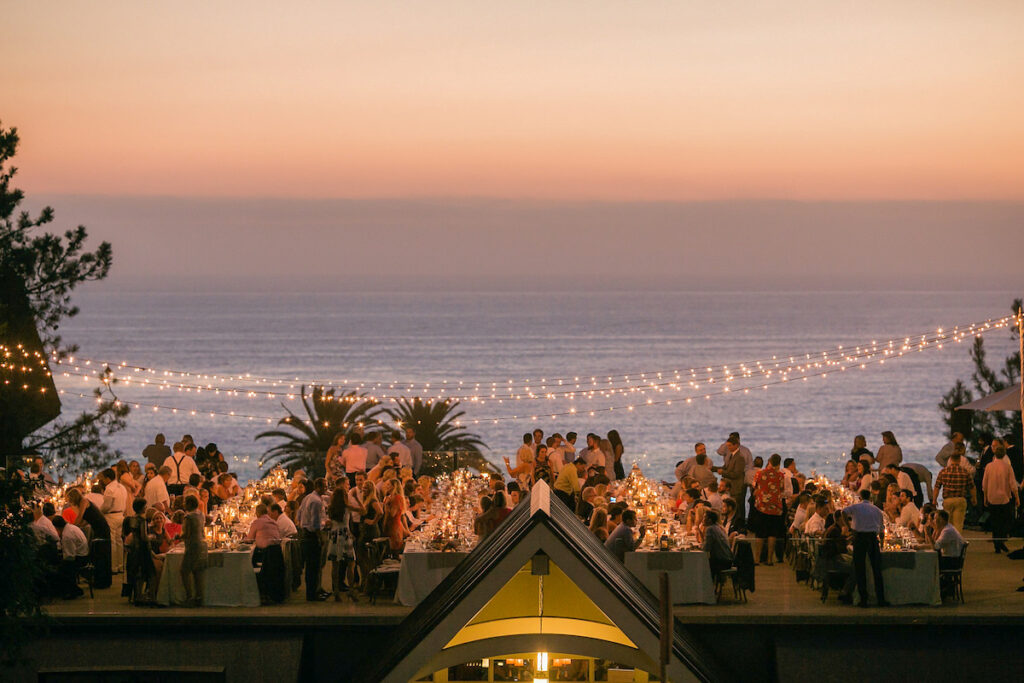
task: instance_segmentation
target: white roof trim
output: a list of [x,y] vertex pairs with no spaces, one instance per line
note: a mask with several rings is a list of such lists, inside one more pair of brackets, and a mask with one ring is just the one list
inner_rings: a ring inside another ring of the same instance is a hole
[[550,508],[550,500],[551,492],[547,483],[543,480],[539,480],[530,491],[530,495],[531,517],[539,511],[543,511],[546,516],[551,517]]

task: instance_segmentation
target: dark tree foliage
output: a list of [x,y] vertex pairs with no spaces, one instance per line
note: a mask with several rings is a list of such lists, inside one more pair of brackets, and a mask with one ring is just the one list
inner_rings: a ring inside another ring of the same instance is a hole
[[398,424],[403,427],[411,427],[415,430],[417,439],[425,451],[463,451],[479,453],[486,446],[479,436],[469,432],[457,423],[465,412],[457,409],[460,402],[456,400],[444,401],[423,401],[417,398],[401,398],[396,401],[396,407],[384,410]]
[[[37,589],[42,570],[38,562],[35,539],[29,525],[32,519],[31,514],[22,504],[22,500],[31,495],[31,489],[21,477],[0,477],[0,570],[4,577],[0,584],[0,665],[7,666],[19,664],[25,643],[40,632],[44,624]],[[0,667],[0,680],[5,677]]]
[[[1006,357],[1000,366],[990,367],[983,337],[976,337],[969,352],[975,368],[970,379],[970,386],[959,378],[954,386],[944,395],[938,406],[945,422],[952,432],[955,408],[981,397],[1007,389],[1021,381],[1019,349]],[[971,433],[998,436],[1013,434],[1019,439],[1021,434],[1021,413],[1017,411],[1005,412],[971,411]],[[1019,316],[1023,299],[1017,299],[1013,302],[1012,313]],[[1015,343],[1019,343],[1018,329],[1011,326],[1010,334]],[[972,447],[977,450],[977,440],[971,439]]]
[[[54,221],[54,210],[48,206],[34,216],[19,208],[24,198],[24,192],[10,185],[18,169],[8,164],[16,153],[19,137],[16,128],[4,129],[0,124],[0,273],[14,277],[24,289],[39,336],[47,353],[62,358],[76,351],[78,347],[64,342],[59,333],[60,322],[78,314],[78,308],[71,303],[72,292],[82,283],[106,278],[112,263],[112,248],[108,242],[102,242],[93,251],[86,248],[88,235],[85,226],[65,231],[62,236],[42,229]],[[75,470],[81,470],[110,462],[116,455],[103,441],[104,437],[124,428],[129,408],[118,401],[113,392],[114,379],[108,368],[94,392],[96,409],[82,413],[69,420],[57,420],[32,433],[5,435],[4,451],[40,452],[52,464]],[[0,334],[6,329],[6,321],[0,320]]]
[[308,476],[319,477],[325,475],[326,452],[339,432],[349,433],[361,424],[368,425],[380,422],[377,418],[381,413],[377,402],[367,399],[353,391],[337,395],[334,389],[314,387],[309,395],[304,385],[301,390],[301,398],[305,412],[303,417],[282,406],[288,414],[277,423],[278,429],[268,430],[257,435],[255,439],[277,439],[281,442],[268,449],[261,464],[267,471],[278,466],[284,467],[291,473],[301,468]]

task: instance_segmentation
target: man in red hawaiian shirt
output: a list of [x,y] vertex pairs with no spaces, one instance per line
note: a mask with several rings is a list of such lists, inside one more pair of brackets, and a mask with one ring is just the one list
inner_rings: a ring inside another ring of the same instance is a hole
[[768,542],[768,555],[766,564],[773,566],[776,552],[776,539],[785,535],[785,530],[783,502],[785,478],[780,469],[781,458],[780,454],[773,454],[768,461],[768,465],[757,473],[754,479],[754,519],[750,520],[750,525],[756,536],[754,547],[755,564],[759,563],[765,538]]

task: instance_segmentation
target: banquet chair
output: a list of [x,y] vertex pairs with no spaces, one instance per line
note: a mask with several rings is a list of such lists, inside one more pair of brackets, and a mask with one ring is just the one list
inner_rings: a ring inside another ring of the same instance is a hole
[[390,540],[387,536],[375,538],[366,543],[367,554],[370,568],[367,578],[367,592],[370,598],[371,605],[375,604],[376,598],[381,589],[388,590],[393,594],[397,589],[397,585],[400,566],[399,560],[395,558],[390,548]]
[[962,585],[962,577],[966,554],[969,544],[965,542],[955,566],[939,570],[940,589],[944,598],[948,589],[954,599],[959,599],[960,603],[964,604],[964,599]]
[[733,566],[726,569],[720,570],[715,577],[715,589],[716,603],[721,601],[721,597],[726,581],[731,579],[734,599],[737,601],[747,603],[746,590],[738,579],[738,572],[737,567]]

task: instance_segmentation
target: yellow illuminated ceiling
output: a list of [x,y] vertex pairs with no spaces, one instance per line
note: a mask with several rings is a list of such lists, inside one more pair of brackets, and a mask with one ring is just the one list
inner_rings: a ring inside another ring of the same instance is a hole
[[552,562],[547,575],[537,577],[531,573],[531,563],[527,562],[488,602],[444,648],[448,648],[481,639],[524,634],[557,634],[592,638],[621,644],[633,648],[637,647],[574,582]]

